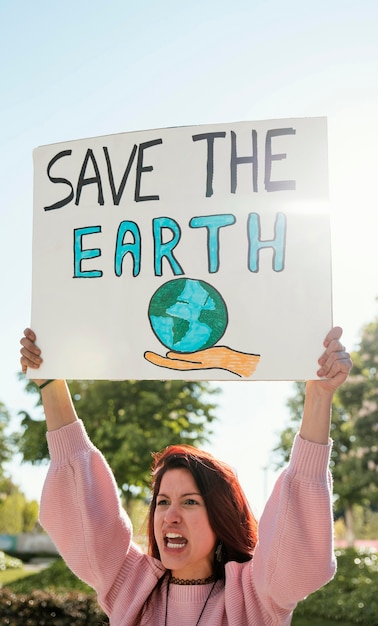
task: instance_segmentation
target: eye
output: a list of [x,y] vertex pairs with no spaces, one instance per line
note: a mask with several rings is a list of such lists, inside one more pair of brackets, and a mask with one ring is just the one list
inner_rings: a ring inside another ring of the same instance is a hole
[[169,505],[169,501],[166,499],[161,499],[157,501],[157,506],[167,506]]
[[192,498],[189,498],[185,500],[184,504],[190,505],[191,506],[195,505],[199,505],[199,502],[196,500]]

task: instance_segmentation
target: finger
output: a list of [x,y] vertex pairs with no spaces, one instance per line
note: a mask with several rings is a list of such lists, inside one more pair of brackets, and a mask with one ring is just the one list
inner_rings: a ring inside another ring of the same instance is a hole
[[37,369],[40,367],[41,363],[36,363],[27,358],[23,356],[20,359],[21,368],[23,373],[25,374],[26,373],[27,369]]
[[334,339],[339,340],[341,337],[343,333],[343,329],[339,326],[335,326],[330,330],[325,339],[323,344],[326,348]]
[[[180,369],[177,367],[178,363],[177,361],[171,361],[168,357],[159,355],[159,354],[150,351],[146,351],[144,354],[145,359],[152,363],[152,364],[156,365],[160,367],[171,367],[171,369]],[[174,363],[174,368],[173,366]]]
[[341,327],[338,326],[334,326],[327,334],[323,343],[324,346],[327,347],[335,340],[339,340],[341,338],[343,331]]
[[33,330],[29,328],[26,328],[24,331],[24,335],[33,342],[37,341],[36,340],[36,336]]
[[26,374],[27,370],[27,364],[22,356],[20,360],[21,365],[21,369],[23,374]]
[[319,364],[329,369],[336,360],[344,358],[347,354],[344,347],[339,342],[333,341],[329,346],[324,352],[323,354],[319,359]]
[[339,361],[334,363],[327,375],[326,378],[331,381],[334,381],[340,384],[346,380],[349,374],[350,370],[349,362],[345,360],[344,362]]
[[176,359],[182,361],[187,361],[193,364],[194,363],[200,364],[202,363],[202,359],[198,359],[197,356],[201,354],[201,350],[200,352],[188,353],[178,353],[173,351],[169,351],[166,355],[169,359]]
[[42,362],[42,359],[40,355],[40,350],[34,344],[30,344],[27,339],[21,341],[23,347],[21,348],[20,352],[22,356],[21,359],[21,365],[25,366],[24,365],[32,367],[39,367]]
[[41,358],[40,356],[41,352],[40,348],[33,342],[28,339],[29,338],[23,337],[20,342],[22,347],[20,351],[24,356],[29,358],[32,360],[36,360],[36,362],[40,362]]
[[346,355],[346,350],[344,345],[338,339],[334,338],[329,341],[326,347],[326,349],[321,356],[318,361],[320,365],[325,364],[332,354],[340,355],[343,351]]
[[318,375],[323,377],[332,378],[340,373],[344,373],[348,375],[352,367],[352,362],[349,353],[343,351],[338,353],[334,352],[330,354],[323,364],[318,372]]
[[42,352],[41,351],[37,345],[35,344],[36,338],[36,336],[33,330],[27,327],[24,331],[24,335],[21,339],[20,342],[22,346],[26,348],[30,352],[38,355]]
[[[148,351],[146,351],[144,355],[147,360],[155,365],[171,369],[182,371],[194,369],[200,369],[203,367],[201,363],[192,361],[185,361],[181,359],[182,354],[172,353],[168,353],[165,357],[155,353]],[[173,358],[170,357],[169,354],[177,355],[177,357]]]

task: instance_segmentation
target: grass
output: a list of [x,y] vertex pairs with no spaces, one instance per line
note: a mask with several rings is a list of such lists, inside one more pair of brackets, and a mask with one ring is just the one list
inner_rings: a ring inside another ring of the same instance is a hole
[[63,593],[74,590],[89,593],[93,595],[96,593],[92,589],[76,577],[68,568],[62,559],[58,558],[51,563],[48,567],[36,572],[28,572],[22,576],[13,579],[13,582],[7,585],[16,593],[30,593],[36,589],[42,589],[48,592]]
[[4,571],[0,571],[0,587],[6,586],[18,580],[35,574],[35,572],[29,569],[23,568],[19,568],[17,569],[9,569]]
[[292,626],[355,626],[355,624],[337,621],[331,621],[327,619],[323,618],[313,618],[295,617],[295,615],[292,622]]

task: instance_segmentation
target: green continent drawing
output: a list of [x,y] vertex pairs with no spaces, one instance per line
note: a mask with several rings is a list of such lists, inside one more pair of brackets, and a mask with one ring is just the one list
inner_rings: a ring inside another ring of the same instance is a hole
[[155,334],[162,344],[171,350],[183,353],[189,353],[212,347],[217,343],[224,333],[228,322],[227,307],[222,297],[216,289],[204,281],[184,278],[178,278],[170,281],[162,285],[152,296],[148,310],[148,314],[151,326]]

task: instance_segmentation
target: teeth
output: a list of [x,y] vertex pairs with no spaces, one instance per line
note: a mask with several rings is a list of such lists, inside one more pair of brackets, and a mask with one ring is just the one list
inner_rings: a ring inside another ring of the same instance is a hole
[[[166,533],[165,537],[167,541],[167,547],[171,549],[178,549],[182,548],[186,545],[186,541],[184,537],[180,534],[176,533]],[[180,543],[170,541],[171,538],[171,540],[176,539],[181,539]]]

